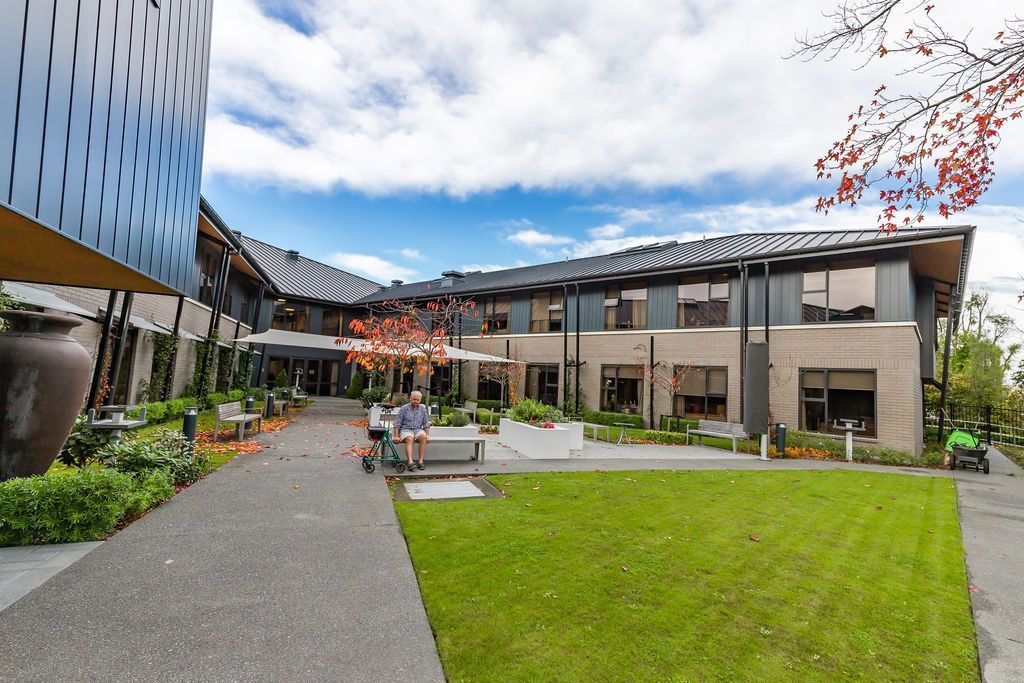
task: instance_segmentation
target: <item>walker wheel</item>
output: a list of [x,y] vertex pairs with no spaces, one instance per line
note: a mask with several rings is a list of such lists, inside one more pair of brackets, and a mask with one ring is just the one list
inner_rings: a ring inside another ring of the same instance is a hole
[[367,461],[363,461],[362,466],[366,473],[370,473],[374,472],[375,468],[374,462]]
[[406,467],[405,463],[399,462],[395,464],[395,472],[399,474],[405,472],[406,468]]
[[983,461],[983,470],[985,474],[989,474],[990,470],[990,465],[989,460],[990,459],[986,458]]

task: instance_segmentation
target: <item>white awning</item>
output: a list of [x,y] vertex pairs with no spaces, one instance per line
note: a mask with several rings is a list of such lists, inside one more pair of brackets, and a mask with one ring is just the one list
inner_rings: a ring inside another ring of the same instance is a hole
[[[252,334],[238,340],[239,342],[308,348],[346,352],[353,350],[361,350],[369,347],[369,342],[359,339],[344,337],[338,338],[328,335],[321,335],[272,329],[256,334]],[[444,345],[445,358],[449,360],[466,360],[484,362],[498,362],[523,363],[519,361]]]
[[138,329],[155,332],[159,334],[171,334],[171,330],[138,316],[130,315],[129,320],[130,325]]
[[51,292],[33,287],[20,283],[7,281],[3,283],[2,287],[4,291],[17,301],[35,307],[60,311],[94,319],[96,314],[61,299]]

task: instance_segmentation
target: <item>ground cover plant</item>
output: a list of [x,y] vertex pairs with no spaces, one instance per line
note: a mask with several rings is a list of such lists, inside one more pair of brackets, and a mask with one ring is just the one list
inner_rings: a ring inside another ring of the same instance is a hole
[[499,475],[489,480],[505,492],[506,499],[396,503],[448,680],[915,680],[978,681],[976,642],[971,618],[953,482],[948,479],[847,471],[753,472],[601,472]]

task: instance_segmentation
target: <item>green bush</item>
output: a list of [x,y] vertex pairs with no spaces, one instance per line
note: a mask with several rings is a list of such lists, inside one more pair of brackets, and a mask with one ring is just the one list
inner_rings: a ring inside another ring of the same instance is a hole
[[243,400],[246,396],[245,392],[240,389],[233,389],[227,392],[227,396],[229,401],[239,401]]
[[211,408],[232,401],[226,393],[211,393],[206,397],[205,404],[207,408]]
[[[685,433],[653,430],[646,430],[640,435],[639,439],[661,444],[683,445],[687,442]],[[611,437],[615,438],[614,429]]]
[[627,414],[610,412],[592,411],[584,411],[584,422],[607,425],[611,425],[616,422],[630,422],[635,428],[642,429],[644,426],[642,416]]
[[392,403],[399,407],[404,405],[410,402],[408,396],[400,393],[395,393],[392,398]]
[[501,408],[502,406],[500,400],[482,399],[476,399],[475,401],[479,408],[484,408],[493,411]]
[[385,387],[374,387],[372,388],[363,390],[362,395],[363,398],[373,403],[382,403],[388,400],[390,393]]
[[132,518],[171,498],[175,492],[174,482],[172,473],[167,470],[158,469],[144,473],[140,476],[136,477],[122,518]]
[[262,402],[266,400],[267,390],[261,387],[250,387],[247,392],[247,395],[253,397],[255,401]]
[[79,416],[58,457],[62,463],[68,466],[81,468],[93,463],[102,461],[102,451],[110,442],[112,438],[111,433],[106,430],[92,429],[85,426],[87,420],[86,416]]
[[209,461],[205,454],[195,451],[192,444],[181,432],[167,429],[160,429],[150,439],[137,439],[125,440],[107,447],[104,452],[105,460],[112,463],[117,470],[138,476],[143,476],[155,470],[165,470],[171,474],[173,484],[184,485],[193,483],[210,469]]
[[351,399],[358,399],[362,396],[363,386],[363,373],[353,369],[353,376],[350,384],[346,392],[346,396]]
[[668,431],[680,433],[685,433],[688,426],[695,429],[698,425],[698,420],[685,419],[681,418],[676,419],[666,415],[662,415],[659,427],[659,431]]
[[155,402],[145,404],[147,421],[151,423],[158,423],[166,420],[168,409],[167,402]]
[[445,426],[458,427],[468,426],[470,423],[469,417],[460,412],[451,412],[443,418]]
[[49,475],[11,479],[0,483],[0,546],[78,542],[97,540],[109,535],[129,510],[135,510],[143,501],[137,498],[137,491],[142,485],[129,475],[109,470],[100,472],[89,469],[84,469],[73,475]]
[[274,386],[278,389],[283,388],[287,388],[289,385],[288,376],[286,370],[282,369],[275,377]]
[[550,410],[550,406],[529,398],[524,398],[513,406],[511,417],[515,421],[527,423],[546,419]]

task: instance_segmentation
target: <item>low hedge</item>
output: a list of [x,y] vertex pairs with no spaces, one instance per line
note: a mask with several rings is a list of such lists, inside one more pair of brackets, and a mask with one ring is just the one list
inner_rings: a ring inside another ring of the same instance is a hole
[[585,422],[606,425],[611,425],[616,422],[626,422],[630,423],[636,428],[643,429],[644,425],[643,416],[611,412],[591,411],[584,411],[583,421]]
[[175,491],[171,475],[163,470],[152,471],[141,478],[110,470],[98,471],[86,468],[73,475],[48,475],[11,479],[0,483],[0,546],[78,542],[98,540],[112,534],[120,520],[137,515],[172,496]]
[[[225,393],[212,393],[202,400],[195,397],[184,397],[162,402],[145,403],[147,420],[151,424],[157,424],[182,418],[187,407],[197,407],[201,409],[208,409],[221,404],[236,401],[243,401],[247,396],[247,392],[240,390],[232,390]],[[265,400],[266,391],[261,389],[250,389],[248,395],[253,395],[256,400]],[[130,419],[138,418],[142,410],[137,409],[128,413]]]

